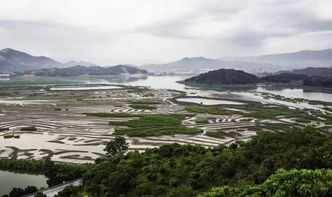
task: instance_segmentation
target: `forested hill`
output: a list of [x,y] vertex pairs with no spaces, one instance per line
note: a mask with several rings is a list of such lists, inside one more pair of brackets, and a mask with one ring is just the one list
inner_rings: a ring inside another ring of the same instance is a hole
[[[252,74],[247,73],[243,71],[236,70],[230,69],[221,69],[204,73],[194,77],[187,79],[182,82],[192,84],[198,84],[221,85],[253,84],[260,83],[291,83],[295,82],[302,85],[307,86],[325,87],[330,88],[332,87],[332,75],[330,76],[328,72],[330,68],[325,69],[319,68],[308,68],[308,69],[285,72],[280,72],[260,78]],[[310,76],[309,73],[314,73]],[[309,72],[310,69],[313,72]],[[326,70],[325,74],[323,70]]]
[[252,74],[247,73],[243,71],[231,69],[218,69],[220,70],[210,71],[191,78],[184,80],[185,83],[189,83],[208,84],[228,84],[226,85],[233,84],[251,84],[258,83],[260,79],[256,76]]
[[141,74],[147,74],[147,71],[145,70],[134,67],[123,65],[119,65],[110,67],[90,66],[92,67],[82,66],[78,65],[80,66],[76,66],[65,68],[58,68],[44,69],[26,72],[25,74],[32,74],[38,76],[70,76],[91,75],[122,75]]
[[332,77],[332,66],[330,67],[320,67],[314,68],[316,67],[310,67],[302,69],[297,69],[290,71],[286,71],[278,72],[278,74],[281,73],[288,73],[304,75],[310,76],[323,77]]

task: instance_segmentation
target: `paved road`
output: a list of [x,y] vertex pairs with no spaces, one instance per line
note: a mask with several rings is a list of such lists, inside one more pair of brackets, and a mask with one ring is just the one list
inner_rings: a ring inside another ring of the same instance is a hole
[[[42,191],[45,194],[49,197],[54,197],[57,193],[61,191],[67,186],[77,186],[81,185],[83,180],[81,179],[78,179],[68,182],[65,183],[57,186],[52,187]],[[23,197],[34,197],[35,193],[34,194],[30,194]]]

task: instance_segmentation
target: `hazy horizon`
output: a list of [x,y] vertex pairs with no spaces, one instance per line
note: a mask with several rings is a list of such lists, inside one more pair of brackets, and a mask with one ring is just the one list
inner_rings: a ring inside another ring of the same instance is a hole
[[172,0],[168,1],[152,0],[132,1],[128,0],[116,1],[101,0],[97,1],[85,0],[2,0],[0,4],[0,48],[11,48],[35,55],[47,56],[62,62],[73,60],[82,60],[102,65],[123,64],[140,64],[170,62],[187,57],[202,57],[213,58],[262,55],[267,54],[293,52],[303,50],[320,50],[332,47],[332,15],[329,8],[332,7],[332,2],[325,0],[296,0],[291,2],[283,0],[255,0],[247,1],[213,0],[209,1],[197,0]]

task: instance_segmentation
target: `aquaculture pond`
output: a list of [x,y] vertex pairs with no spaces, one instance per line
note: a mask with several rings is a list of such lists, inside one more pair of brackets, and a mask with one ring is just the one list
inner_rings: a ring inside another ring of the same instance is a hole
[[15,187],[25,188],[28,186],[34,186],[38,188],[45,187],[47,187],[47,182],[46,184],[47,179],[45,176],[41,175],[34,175],[17,173],[5,171],[0,171],[0,196],[4,194],[8,193]]

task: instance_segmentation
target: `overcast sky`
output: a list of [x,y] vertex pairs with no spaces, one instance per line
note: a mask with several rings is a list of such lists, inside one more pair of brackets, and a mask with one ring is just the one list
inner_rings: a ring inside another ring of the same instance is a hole
[[59,61],[78,60],[90,61],[105,65],[110,65],[116,63],[146,63],[171,61],[185,57],[202,56],[213,58],[228,56],[242,56],[295,51],[305,49],[319,49],[332,48],[332,0],[0,0],[0,48],[12,48],[33,54],[49,56]]

